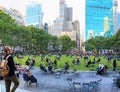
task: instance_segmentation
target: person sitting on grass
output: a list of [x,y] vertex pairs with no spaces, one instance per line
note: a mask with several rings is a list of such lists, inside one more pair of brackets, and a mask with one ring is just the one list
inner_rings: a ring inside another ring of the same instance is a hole
[[78,57],[77,60],[77,64],[80,64],[80,61]]
[[100,62],[101,61],[100,57],[96,62]]
[[87,63],[86,67],[89,67],[90,63],[91,65],[91,61],[90,59]]
[[29,67],[30,64],[31,63],[27,60],[26,59],[25,65],[28,65]]
[[48,68],[48,72],[53,73],[53,67],[51,63],[49,63],[47,67]]
[[99,64],[99,66],[97,68],[97,74],[102,75],[103,75],[104,71],[104,65],[103,64]]
[[78,60],[74,59],[72,60],[72,64],[76,64],[76,61]]
[[35,56],[33,56],[31,60],[32,60],[31,64],[29,65],[34,66],[35,64]]
[[40,65],[40,69],[45,72],[47,72],[47,70],[41,63]]
[[68,69],[69,71],[69,67],[70,67],[68,63],[66,62],[64,67],[65,71],[66,74],[67,72]]
[[57,60],[55,59],[53,63],[56,68],[57,66]]

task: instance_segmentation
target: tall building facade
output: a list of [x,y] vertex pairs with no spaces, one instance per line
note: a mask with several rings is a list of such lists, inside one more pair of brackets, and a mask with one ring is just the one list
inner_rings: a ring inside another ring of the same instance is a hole
[[61,18],[62,24],[62,31],[72,31],[73,27],[72,26],[72,17],[73,11],[72,7],[67,7],[65,0],[60,0],[59,3],[60,7],[59,12],[59,17]]
[[120,29],[120,12],[118,12],[117,15],[117,29]]
[[82,47],[81,39],[80,30],[80,24],[78,20],[75,20],[73,23],[73,27],[76,33],[76,43],[78,51],[80,51]]
[[85,40],[87,40],[93,37],[98,36],[109,36],[114,34],[114,28],[113,13],[113,0],[86,0],[85,7]]
[[15,19],[17,24],[20,25],[25,25],[24,18],[24,16],[17,10],[10,8],[9,12],[7,13],[14,19]]
[[0,6],[0,10],[1,10],[8,14],[13,18],[11,19],[15,19],[16,23],[21,26],[25,25],[24,18],[22,14],[20,14],[22,13],[17,10],[11,8],[9,9],[3,8],[5,7]]
[[42,26],[42,21],[43,17],[42,8],[41,4],[40,4],[36,2],[33,2],[29,4],[26,6],[26,25],[32,25],[36,27],[41,28]]
[[72,19],[73,10],[72,7],[67,7],[67,5],[65,1],[66,0],[59,0],[59,7],[60,5],[59,10],[59,17],[57,18],[56,19],[51,27],[49,27],[48,33],[58,37],[65,35],[69,36],[72,40],[76,40],[76,33],[73,28]]

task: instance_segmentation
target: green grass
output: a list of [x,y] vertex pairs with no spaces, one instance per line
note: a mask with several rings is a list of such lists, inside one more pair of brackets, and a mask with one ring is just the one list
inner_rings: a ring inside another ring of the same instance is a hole
[[[89,56],[88,60],[84,61],[84,59],[82,58],[80,58],[80,64],[79,65],[75,64],[73,66],[72,61],[72,60],[76,58],[76,56],[70,57],[71,56],[66,57],[65,55],[61,55],[63,56],[58,60],[57,61],[57,68],[61,68],[66,64],[64,63],[68,62],[70,66],[70,69],[84,70],[87,71],[85,70],[96,69],[100,63],[101,64],[107,65],[109,70],[112,70],[112,64],[113,60],[109,61],[111,62],[107,62],[107,60],[103,57],[99,57],[101,58],[101,62],[98,63],[97,61],[94,65],[95,66],[91,65],[88,67],[86,67],[85,62],[88,62],[90,59],[92,61],[94,57],[93,56]],[[28,56],[23,56],[25,57],[21,58],[14,57],[15,62],[19,63],[23,65],[25,65],[25,63],[28,58]],[[39,57],[38,55],[35,59],[35,67],[38,67],[41,63],[46,66],[47,64],[44,59],[44,61],[41,61],[40,55]],[[53,62],[56,57],[56,55],[52,55],[51,57],[46,55],[45,58],[48,58]],[[120,61],[117,61],[117,68],[119,68],[120,66]],[[32,58],[32,56],[29,57]],[[97,57],[96,60],[98,59]]]

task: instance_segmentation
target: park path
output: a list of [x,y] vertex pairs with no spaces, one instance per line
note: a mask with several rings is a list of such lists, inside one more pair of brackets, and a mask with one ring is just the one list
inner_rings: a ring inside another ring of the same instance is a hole
[[[99,92],[120,92],[120,89],[114,88],[114,90],[112,90],[112,85],[114,77],[115,79],[114,74],[110,74],[107,76],[102,76],[96,75],[96,73],[95,72],[89,73],[89,71],[81,71],[79,72],[79,76],[75,76],[70,74],[61,74],[58,76],[55,75],[57,74],[47,74],[41,71],[37,68],[34,68],[30,70],[35,76],[38,80],[38,85],[33,84],[29,86],[27,86],[22,77],[22,75],[20,75],[19,82],[20,80],[20,85],[16,92],[21,92],[22,89],[22,92],[72,92],[72,91],[69,84],[68,83],[66,79],[69,77],[73,77],[74,82],[75,81],[82,82],[89,82],[95,80],[95,81],[99,79],[103,79],[102,80],[101,86]],[[0,85],[1,83],[3,87],[4,84],[4,81],[0,81]],[[5,91],[0,91],[3,92]]]

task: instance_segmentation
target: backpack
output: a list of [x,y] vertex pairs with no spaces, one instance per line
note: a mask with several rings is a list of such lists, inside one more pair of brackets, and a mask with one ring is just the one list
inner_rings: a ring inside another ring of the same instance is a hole
[[4,61],[3,59],[0,63],[0,76],[4,77],[8,75],[9,71],[9,68],[7,64],[9,62],[7,61],[10,56],[9,54]]

